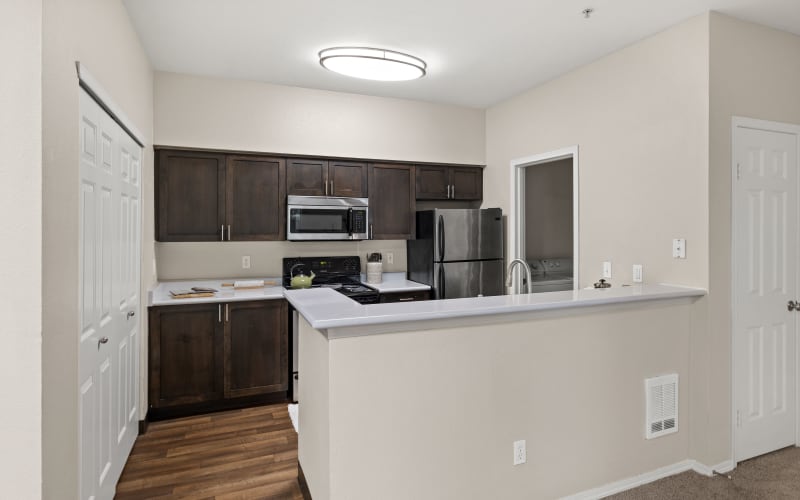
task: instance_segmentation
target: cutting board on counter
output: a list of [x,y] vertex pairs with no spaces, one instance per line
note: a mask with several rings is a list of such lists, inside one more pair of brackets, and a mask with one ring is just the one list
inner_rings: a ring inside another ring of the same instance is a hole
[[269,286],[276,286],[279,284],[275,281],[255,280],[238,280],[234,282],[226,282],[221,284],[221,286],[226,287],[232,287],[235,289],[248,289],[263,288]]

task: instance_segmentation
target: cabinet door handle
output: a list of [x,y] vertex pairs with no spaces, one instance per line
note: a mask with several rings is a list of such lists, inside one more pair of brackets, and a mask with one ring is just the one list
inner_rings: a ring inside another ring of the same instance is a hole
[[223,225],[221,225],[221,240],[219,241],[224,241],[225,239],[225,226]]
[[327,196],[328,196],[328,180],[326,179],[324,179],[324,195]]
[[373,224],[370,224],[369,228],[369,232],[368,239],[373,239]]
[[451,199],[455,199],[455,186],[453,185],[451,185]]
[[330,182],[330,195],[333,196],[334,192],[334,182],[332,179]]
[[225,322],[228,323],[229,321],[229,304],[225,304]]
[[222,323],[222,305],[220,304],[218,304],[218,322]]
[[227,225],[228,235],[228,241],[231,241],[231,225]]
[[413,301],[414,299],[414,297],[401,297],[403,298],[399,298],[398,301],[401,302]]

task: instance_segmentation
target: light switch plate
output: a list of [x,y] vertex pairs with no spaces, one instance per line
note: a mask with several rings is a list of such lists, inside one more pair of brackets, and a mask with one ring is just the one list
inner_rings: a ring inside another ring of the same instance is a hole
[[636,283],[641,283],[643,280],[643,272],[642,265],[638,264],[634,264],[633,266],[632,275],[632,281]]
[[612,265],[611,261],[604,261],[603,264],[603,269],[602,276],[604,279],[608,279],[612,278]]
[[242,269],[248,269],[251,267],[251,263],[250,256],[242,256]]

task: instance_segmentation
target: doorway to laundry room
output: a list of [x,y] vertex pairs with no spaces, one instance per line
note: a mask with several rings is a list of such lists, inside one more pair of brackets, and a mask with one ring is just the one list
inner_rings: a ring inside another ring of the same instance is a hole
[[512,161],[512,204],[510,226],[511,240],[509,260],[516,258],[523,259],[530,266],[532,277],[530,291],[534,293],[575,289],[578,283],[578,146],[531,156]]

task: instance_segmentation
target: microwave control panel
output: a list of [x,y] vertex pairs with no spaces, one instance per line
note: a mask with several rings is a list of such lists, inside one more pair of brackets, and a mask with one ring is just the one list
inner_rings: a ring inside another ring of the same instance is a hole
[[367,233],[367,211],[354,209],[352,212],[352,223],[351,232],[355,234],[363,233]]

